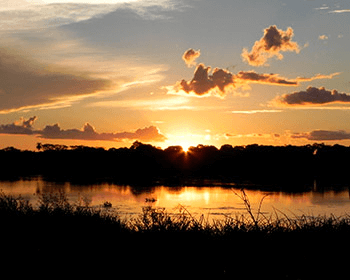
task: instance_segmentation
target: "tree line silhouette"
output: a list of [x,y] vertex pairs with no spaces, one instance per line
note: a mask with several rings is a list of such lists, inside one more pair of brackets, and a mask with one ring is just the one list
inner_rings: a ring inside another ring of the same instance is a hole
[[191,148],[186,152],[179,146],[171,146],[163,150],[154,146],[135,141],[130,148],[112,148],[107,150],[103,148],[90,147],[81,145],[71,146],[37,143],[37,151],[24,151],[11,147],[0,150],[1,166],[1,171],[0,179],[15,179],[19,177],[40,175],[49,180],[77,181],[82,182],[111,181],[130,184],[154,184],[158,183],[171,184],[182,184],[199,180],[220,180],[224,181],[259,184],[275,184],[290,185],[302,187],[306,184],[310,186],[314,180],[329,181],[336,183],[349,181],[348,170],[348,163],[350,156],[350,147],[335,145],[316,144],[301,146],[266,146],[257,144],[242,146],[223,145],[219,148],[208,145],[199,145]]

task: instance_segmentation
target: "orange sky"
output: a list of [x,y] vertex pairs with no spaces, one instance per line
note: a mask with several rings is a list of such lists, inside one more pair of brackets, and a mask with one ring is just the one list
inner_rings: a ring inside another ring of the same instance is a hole
[[346,1],[302,1],[295,3],[277,0],[267,1],[232,1],[186,0],[174,2],[165,0],[143,1],[68,1],[38,1],[34,2],[20,1],[5,1],[0,8],[0,30],[2,39],[0,45],[0,149],[9,146],[34,150],[37,142],[71,145],[79,144],[92,146],[115,147],[129,146],[136,140],[164,148],[171,145],[195,146],[201,144],[220,146],[224,144],[245,145],[254,143],[270,145],[302,145],[316,142],[349,145],[350,133],[350,80],[348,68],[349,56],[347,49],[350,42],[350,4]]

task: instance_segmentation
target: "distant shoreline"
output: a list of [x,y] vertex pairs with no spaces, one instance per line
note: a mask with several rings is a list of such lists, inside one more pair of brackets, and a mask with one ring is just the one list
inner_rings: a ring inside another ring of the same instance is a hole
[[302,146],[264,146],[258,145],[238,146],[224,145],[219,149],[213,146],[198,145],[197,147],[192,147],[186,152],[179,146],[171,146],[164,150],[136,141],[130,148],[108,149],[77,146],[68,147],[60,145],[46,144],[40,146],[40,151],[23,151],[12,148],[0,149],[1,166],[0,180],[13,180],[24,177],[41,176],[46,180],[59,181],[90,182],[107,181],[137,185],[148,184],[184,185],[188,182],[204,182],[212,180],[230,184],[234,183],[255,186],[269,186],[273,188],[292,189],[297,187],[301,190],[311,187],[315,180],[325,184],[330,183],[335,185],[350,183],[347,164],[350,157],[350,147],[336,145],[330,146],[322,144],[317,144]]

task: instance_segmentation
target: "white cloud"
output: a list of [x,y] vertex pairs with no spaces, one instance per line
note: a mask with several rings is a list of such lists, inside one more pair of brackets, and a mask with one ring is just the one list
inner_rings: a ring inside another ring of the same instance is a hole
[[331,13],[349,13],[350,11],[350,9],[343,9],[341,10],[335,10],[328,12]]
[[20,0],[13,1],[9,0],[0,0],[0,30],[25,30],[54,27],[87,20],[95,17],[99,17],[115,11],[120,8],[129,8],[142,17],[149,19],[154,19],[158,17],[151,12],[147,12],[147,8],[157,6],[163,9],[171,9],[175,6],[168,0],[155,0],[151,1],[129,0],[100,1],[94,0],[87,1],[81,0],[59,0],[55,1],[45,0],[37,0],[32,2]]
[[105,101],[95,102],[87,106],[90,107],[103,107],[124,108],[136,110],[149,110],[154,111],[177,110],[194,110],[194,107],[188,105],[189,100],[187,97],[179,96],[174,97],[167,97],[159,99],[137,99],[123,100]]
[[233,111],[230,113],[237,114],[249,114],[266,113],[278,113],[283,111],[281,110],[268,110],[265,109],[261,110],[251,110],[237,111]]

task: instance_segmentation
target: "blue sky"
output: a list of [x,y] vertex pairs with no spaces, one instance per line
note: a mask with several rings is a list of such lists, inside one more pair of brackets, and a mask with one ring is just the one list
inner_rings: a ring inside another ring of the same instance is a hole
[[[309,0],[285,1],[275,0],[243,1],[209,0],[159,1],[74,1],[7,1],[0,1],[0,30],[2,38],[0,45],[1,74],[3,78],[0,84],[0,147],[12,146],[34,149],[36,142],[72,144],[81,143],[88,145],[109,147],[128,146],[135,140],[145,141],[157,146],[211,144],[219,146],[223,144],[244,145],[253,143],[279,145],[288,144],[304,144],[318,142],[349,144],[350,124],[348,95],[350,95],[349,59],[348,48],[350,41],[350,5],[349,1]],[[182,57],[189,48],[200,53],[192,67],[188,67]],[[241,57],[244,50],[266,61],[258,65]],[[225,76],[225,85],[222,92],[213,79],[215,75]],[[211,89],[199,95],[192,89],[211,84]],[[191,90],[185,91],[179,85],[183,79]],[[51,136],[47,132],[53,127],[59,128]],[[270,40],[273,33],[283,41]],[[254,54],[254,44],[263,46]],[[196,75],[202,74],[202,80],[195,80]],[[27,123],[35,115],[35,122]]]

